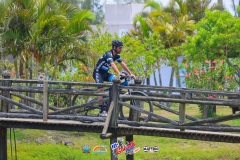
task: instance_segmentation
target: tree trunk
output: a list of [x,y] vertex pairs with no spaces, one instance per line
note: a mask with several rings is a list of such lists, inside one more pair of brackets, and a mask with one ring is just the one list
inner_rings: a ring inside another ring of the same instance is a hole
[[[169,87],[173,87],[173,83],[174,77],[175,68],[173,67],[172,67],[170,79]],[[171,108],[169,107],[171,107],[171,103],[169,102],[167,102],[167,107]],[[172,93],[172,91],[169,91],[169,95],[173,94]]]
[[19,70],[19,74],[21,78],[23,77],[24,73],[24,64],[22,59],[20,59]]
[[179,71],[179,67],[177,65],[176,72],[176,78],[178,86],[179,87],[181,87],[181,84]]
[[16,57],[14,57],[14,64],[16,75],[17,80],[19,77],[19,73],[18,62],[18,58]]
[[25,69],[25,73],[26,79],[29,79],[29,59],[30,58],[26,57],[26,62]]
[[159,81],[159,85],[162,86],[162,81],[160,69],[161,66],[159,62],[157,62],[158,66],[157,64],[158,75]]
[[33,57],[31,57],[30,60],[30,72],[29,70],[30,74],[30,77],[28,78],[33,79]]
[[174,77],[175,68],[173,67],[172,66],[171,74],[170,78],[169,87],[173,87],[173,83]]
[[219,4],[221,8],[220,9],[222,12],[224,9],[223,4],[223,0],[218,0],[218,4]]
[[155,86],[157,86],[157,85],[156,72],[156,71],[153,73]]
[[147,85],[150,85],[150,77],[148,77],[147,80]]
[[52,74],[52,78],[51,76],[52,80],[54,80],[55,76],[56,76],[57,66],[56,64],[55,66]]
[[[238,13],[238,17],[240,17],[240,10]],[[238,7],[239,5],[240,7],[240,0],[239,1]]]

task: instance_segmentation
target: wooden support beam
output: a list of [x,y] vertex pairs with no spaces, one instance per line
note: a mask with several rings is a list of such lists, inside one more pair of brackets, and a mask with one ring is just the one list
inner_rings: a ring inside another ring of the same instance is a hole
[[[24,99],[39,105],[43,106],[43,103],[33,98],[26,96],[13,92],[10,93],[10,94],[17,97]],[[49,106],[49,110],[50,109],[55,111],[60,109],[54,106]]]
[[202,108],[203,109],[202,112],[202,117],[203,119],[207,119],[208,117],[208,105],[203,105]]
[[49,101],[48,97],[49,99],[48,94],[48,82],[46,79],[43,84],[43,121],[45,121],[46,123],[48,116],[48,110]]
[[240,105],[240,100],[236,101],[228,100],[230,101],[208,101],[196,100],[180,99],[170,98],[154,97],[139,96],[129,95],[120,95],[120,99],[134,99],[138,100],[155,101],[169,102],[182,103],[196,104],[200,104],[217,105],[223,105],[227,106],[232,105]]
[[[81,82],[74,82],[58,81],[48,81],[50,85],[51,84],[65,85],[80,86],[94,86],[98,87],[99,86],[106,87],[110,87],[113,85],[109,83],[103,83],[101,84],[97,83]],[[39,84],[43,84],[43,80],[32,80],[16,79],[9,79],[9,81],[11,81],[13,83],[26,83]],[[1,82],[5,80],[0,79],[0,83]]]
[[42,114],[42,112],[33,108],[18,102],[16,102],[13,100],[4,96],[0,95],[0,99],[2,100],[10,103],[16,105],[21,108],[29,111],[33,113],[40,114]]
[[[129,121],[140,121],[140,112],[135,111],[137,110],[131,109],[130,110],[129,117]],[[142,102],[138,100],[132,100],[131,103],[132,105],[136,105],[142,109],[143,109],[143,104],[144,106],[143,102]],[[134,135],[127,135],[126,138],[126,142],[127,140],[130,144],[131,141],[133,141]],[[131,155],[127,154],[126,156],[126,160],[134,160],[134,156],[133,154]],[[138,80],[133,81],[135,82],[135,86],[137,86],[141,85],[142,81],[137,79]],[[130,93],[132,92],[127,91]]]
[[226,116],[219,117],[215,118],[204,119],[202,120],[191,122],[185,123],[180,125],[188,126],[201,125],[207,123],[217,123],[230,120],[236,119],[240,117],[240,113],[236,114],[234,114]]
[[150,115],[157,118],[158,119],[162,120],[162,121],[170,123],[174,125],[178,125],[179,123],[178,122],[164,117],[153,113],[142,109],[129,104],[121,101],[119,101],[119,103],[130,108],[142,113],[144,113],[148,115]]
[[[159,103],[153,102],[153,106],[154,105],[161,109],[165,110],[174,114],[179,115],[179,112],[172,109],[168,107],[164,106]],[[187,119],[194,121],[196,121],[200,119],[187,115],[185,115]]]
[[[100,117],[86,116],[82,116],[66,115],[48,115],[48,119],[61,120],[72,120],[79,121],[83,123],[87,123],[100,122],[105,122],[106,118],[104,117]],[[9,118],[15,118],[32,119],[43,119],[43,115],[30,114],[26,114],[20,113],[22,114],[16,113],[1,113],[0,111],[0,117]]]
[[[185,115],[186,107],[186,103],[180,103],[179,106],[179,123],[182,124],[185,122]],[[186,93],[182,92],[181,95],[181,99],[185,99],[186,97]],[[184,129],[180,129],[180,131],[184,131]]]
[[[53,88],[49,88],[48,91],[49,93],[54,94],[72,94],[77,95],[75,94],[82,95],[99,96],[106,96],[109,94],[105,92],[91,91],[86,91],[79,89],[74,89],[76,88],[70,89],[65,89]],[[23,92],[38,93],[43,93],[43,88],[41,87],[24,87],[14,86],[10,87],[0,86],[0,90],[9,91]]]
[[126,124],[133,127],[139,127],[141,126],[147,128],[156,128],[176,129],[191,130],[206,131],[223,132],[240,132],[240,127],[234,126],[220,126],[216,125],[208,126],[210,125],[200,126],[178,126],[167,124],[152,123],[138,122],[133,121],[119,120],[118,123],[121,124]]
[[92,105],[99,102],[103,102],[108,101],[108,98],[104,98],[99,100],[98,99],[94,100],[92,100],[89,102],[83,104],[72,106],[66,108],[60,109],[56,111],[49,113],[49,115],[53,115],[66,112],[70,110],[77,109],[79,109],[83,107]]
[[107,117],[105,123],[102,133],[100,136],[100,138],[104,139],[105,138],[106,138],[107,131],[110,123],[110,118],[111,120],[114,105],[114,102],[112,101],[109,108]]
[[7,128],[3,127],[0,127],[0,160],[7,160]]
[[183,92],[187,93],[202,94],[214,94],[218,95],[233,96],[240,97],[240,93],[233,92],[229,91],[225,91],[209,90],[198,89],[186,88],[182,88],[170,87],[154,86],[145,85],[141,85],[137,87],[135,86],[120,86],[120,89],[134,89],[144,91],[142,90],[153,91],[169,91],[179,93]]
[[[7,128],[5,127],[0,127],[0,160],[6,160],[8,159],[7,152]],[[2,86],[11,87],[12,84],[10,80],[9,82],[8,79],[10,79],[10,73],[7,69],[6,71],[3,71],[3,75],[2,75],[4,79],[1,84]],[[1,99],[1,104],[0,109],[1,113],[5,113],[9,112],[10,108],[8,101],[3,101],[5,100]],[[5,98],[10,99],[10,91],[6,91],[2,90],[2,94],[1,96]]]
[[[118,124],[117,125],[117,121],[119,114],[119,102],[118,104],[119,98],[119,88],[120,80],[118,79],[114,79],[113,81],[113,85],[111,90],[109,94],[113,94],[108,96],[111,97],[114,105],[113,106],[112,117],[111,115],[110,126],[108,127],[117,128]],[[116,153],[116,150],[111,148],[111,145],[115,143],[117,143],[117,135],[116,131],[113,131],[112,133],[112,137],[110,139],[110,146],[111,156],[111,160],[118,160],[118,157]]]

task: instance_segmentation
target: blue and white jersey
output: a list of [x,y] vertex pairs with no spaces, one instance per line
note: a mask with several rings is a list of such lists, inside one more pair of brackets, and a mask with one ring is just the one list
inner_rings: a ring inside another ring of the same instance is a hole
[[119,54],[117,54],[114,56],[113,57],[112,50],[110,50],[108,51],[99,59],[95,68],[96,72],[105,73],[103,72],[108,72],[111,66],[111,64],[109,63],[116,61],[120,63],[122,62],[122,60]]

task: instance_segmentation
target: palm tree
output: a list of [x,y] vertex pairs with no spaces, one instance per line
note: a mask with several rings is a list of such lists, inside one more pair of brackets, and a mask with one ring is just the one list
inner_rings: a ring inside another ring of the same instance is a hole
[[188,14],[190,20],[194,20],[196,23],[202,19],[205,15],[205,11],[206,9],[215,10],[222,10],[222,4],[220,3],[211,4],[212,0],[171,0],[167,6],[165,8],[164,6],[164,11],[165,11],[176,17],[182,16]]
[[34,51],[34,55],[39,63],[43,65],[46,65],[45,70],[47,67],[48,71],[53,66],[52,77],[55,77],[56,71],[58,69],[62,69],[66,68],[66,61],[76,59],[74,60],[79,60],[85,63],[86,55],[78,56],[86,52],[82,46],[84,45],[85,38],[87,31],[91,31],[90,24],[89,22],[94,19],[94,15],[90,11],[86,10],[81,10],[77,7],[71,4],[60,4],[58,7],[58,12],[46,12],[44,18],[40,17],[36,23],[36,26],[31,29],[33,37],[32,40],[32,44],[36,50]]
[[[161,5],[156,2],[152,1],[148,3],[147,3],[145,7],[150,7],[152,8],[151,12],[144,17],[145,16],[138,15],[136,19],[140,25],[138,27],[135,25],[135,30],[131,31],[131,35],[140,37],[141,39],[143,36],[147,36],[150,34],[154,33],[158,33],[159,37],[162,41],[165,46],[165,48],[171,52],[171,54],[167,54],[160,58],[162,58],[167,59],[173,62],[176,62],[178,57],[182,54],[180,50],[175,48],[179,48],[180,45],[186,41],[186,37],[193,34],[193,26],[194,22],[193,20],[189,20],[187,13],[185,2],[183,4],[183,2],[179,0],[178,3],[180,7],[180,12],[178,8],[175,8],[175,12],[172,11],[174,4],[176,1],[171,1],[166,9],[160,6]],[[174,65],[172,71],[172,77],[170,82],[170,86],[174,85],[173,84],[173,74],[176,68],[178,72],[178,65]],[[137,24],[137,22],[133,23]]]
[[[164,13],[161,6],[157,3],[153,1],[149,1],[145,6],[145,8],[150,7],[157,9],[149,13],[148,12],[144,12],[136,16],[133,23],[134,29],[129,32],[128,34],[133,37],[136,37],[142,41],[142,43],[146,45],[146,53],[149,53],[151,50],[153,46],[145,44],[146,42],[150,37],[151,40],[151,35],[152,35],[154,31],[153,32],[152,25],[154,25],[156,23],[161,23],[161,21],[156,21],[151,17],[159,17],[159,19],[163,19],[163,23],[167,17],[168,18],[169,18],[169,14],[168,16],[165,12]],[[150,84],[149,71],[150,70],[155,70],[155,69],[152,64],[146,63],[145,69],[145,77],[147,77],[147,82],[148,86]],[[157,55],[151,58],[155,58],[158,59]],[[164,28],[159,27],[158,29],[160,30]],[[147,59],[148,59],[146,55],[145,57]],[[161,47],[158,48],[161,49]]]
[[[1,37],[3,46],[6,46],[5,51],[6,54],[13,54],[16,59],[19,58],[23,61],[27,68],[29,68],[28,62],[32,60],[36,62],[45,70],[49,70],[53,67],[52,76],[54,78],[57,68],[66,68],[65,61],[76,59],[83,61],[85,56],[78,56],[84,53],[84,51],[81,47],[87,32],[91,30],[89,23],[94,19],[94,15],[90,11],[82,10],[72,4],[62,3],[58,3],[54,1],[40,0],[13,0],[6,8],[5,12],[2,14],[1,18],[3,21],[3,33]],[[25,75],[28,76],[27,69]]]
[[[11,54],[14,56],[15,60],[14,64],[17,72],[18,70],[17,60],[19,57],[21,62],[25,61],[26,63],[26,57],[23,55],[27,52],[24,52],[25,48],[24,45],[28,40],[29,42],[29,34],[28,30],[30,29],[32,16],[32,10],[28,9],[32,6],[32,1],[28,1],[30,2],[28,3],[25,1],[11,1],[10,3],[6,4],[5,5],[5,9],[2,13],[1,16],[2,24],[3,28],[1,38],[2,45],[5,47],[3,51],[5,55]],[[23,75],[23,63],[20,63],[20,75]],[[18,77],[18,71],[17,73],[16,71],[17,75]]]

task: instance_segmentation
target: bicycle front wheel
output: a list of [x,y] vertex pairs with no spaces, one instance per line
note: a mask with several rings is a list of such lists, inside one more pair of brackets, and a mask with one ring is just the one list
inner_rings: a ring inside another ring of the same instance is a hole
[[[135,99],[131,100],[123,101],[129,104],[140,108],[150,112],[153,112],[153,106],[152,101],[140,100],[133,100]],[[120,119],[123,120],[130,120],[130,113],[133,111],[130,111],[130,108],[126,106],[120,106],[119,112],[120,116]],[[138,118],[140,122],[141,121],[148,122],[151,118],[151,116],[143,113],[139,113],[139,112],[135,115],[137,115],[137,120]],[[143,92],[139,91],[133,91],[132,90],[131,95],[138,96],[149,96]],[[135,112],[137,112],[136,110]]]
[[[73,114],[78,115],[84,115],[97,116],[99,112],[99,108],[97,103],[90,105],[85,105],[85,106],[78,109],[72,110]],[[85,104],[93,101],[97,101],[99,99],[95,96],[79,95],[75,95],[72,100],[72,106],[77,105]],[[85,88],[81,90],[86,91],[91,92],[96,90]]]

